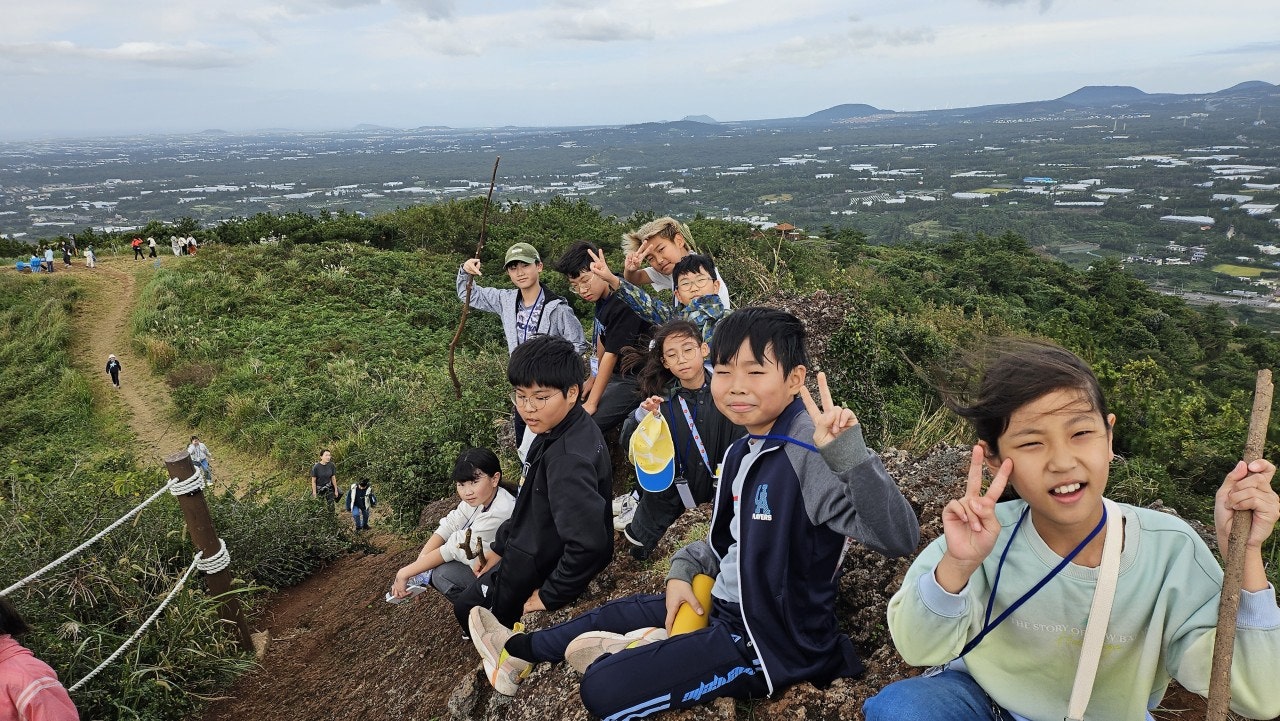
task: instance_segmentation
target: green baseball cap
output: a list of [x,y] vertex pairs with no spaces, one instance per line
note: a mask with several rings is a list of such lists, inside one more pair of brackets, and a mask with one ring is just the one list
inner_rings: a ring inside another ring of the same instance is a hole
[[522,262],[532,264],[536,264],[541,262],[539,253],[530,243],[521,242],[513,245],[509,248],[505,256],[504,267],[514,262]]

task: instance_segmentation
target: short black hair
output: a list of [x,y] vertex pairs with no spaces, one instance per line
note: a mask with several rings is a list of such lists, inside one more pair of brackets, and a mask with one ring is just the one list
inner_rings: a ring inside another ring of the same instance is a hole
[[599,248],[587,240],[579,240],[570,245],[555,263],[554,270],[572,279],[588,271],[592,261],[590,252],[599,252]]
[[507,373],[509,383],[514,387],[531,387],[537,385],[558,389],[567,397],[569,389],[577,387],[580,395],[585,373],[583,362],[570,341],[557,336],[539,335],[521,344],[512,352]]
[[462,452],[456,460],[451,477],[456,484],[476,479],[479,474],[491,476],[495,475],[501,471],[499,459],[492,451],[486,448],[471,448]]
[[744,342],[748,342],[755,360],[763,363],[765,350],[769,348],[785,376],[798,366],[809,366],[803,323],[794,315],[777,309],[756,306],[736,310],[717,322],[711,345],[710,360],[713,365],[727,364],[735,358]]
[[28,633],[31,629],[10,601],[5,596],[0,596],[0,634],[7,634],[16,638]]
[[677,262],[672,271],[673,284],[678,284],[680,277],[686,274],[692,275],[705,270],[712,280],[717,280],[717,270],[710,256],[690,253]]

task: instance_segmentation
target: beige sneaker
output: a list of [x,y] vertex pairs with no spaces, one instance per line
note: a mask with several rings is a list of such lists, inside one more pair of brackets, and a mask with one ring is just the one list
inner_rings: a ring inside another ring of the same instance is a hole
[[472,608],[469,615],[468,624],[472,642],[482,657],[486,677],[497,692],[506,696],[515,696],[518,686],[530,674],[533,663],[509,655],[504,648],[506,641],[517,632],[502,625],[490,611],[477,606]]
[[625,634],[602,631],[592,631],[581,634],[568,644],[565,651],[565,659],[568,664],[580,673],[585,673],[586,669],[601,656],[663,640],[668,637],[665,629],[657,627],[648,627],[635,630]]

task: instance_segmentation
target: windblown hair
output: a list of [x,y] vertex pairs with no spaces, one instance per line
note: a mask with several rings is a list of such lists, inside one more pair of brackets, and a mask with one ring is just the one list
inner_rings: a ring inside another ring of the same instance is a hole
[[516,388],[539,385],[560,390],[566,398],[569,389],[577,387],[581,397],[581,388],[585,375],[584,363],[571,342],[558,336],[539,335],[521,344],[512,353],[509,361],[507,376],[511,385]]
[[713,365],[727,364],[736,357],[743,343],[747,342],[755,360],[763,364],[765,351],[769,349],[785,376],[798,366],[810,366],[805,343],[805,330],[802,322],[792,314],[773,308],[756,306],[737,310],[717,322],[711,345],[710,359]]
[[624,373],[636,372],[637,392],[642,399],[656,395],[663,396],[676,377],[663,364],[664,344],[667,339],[688,337],[700,345],[703,343],[701,333],[696,325],[686,320],[674,319],[656,328],[651,343],[647,348],[624,347],[620,365]]
[[635,252],[643,242],[656,236],[671,241],[677,233],[682,236],[690,252],[696,252],[693,243],[693,239],[687,225],[671,217],[662,217],[646,223],[636,230],[622,234],[622,248],[625,255]]
[[7,634],[17,638],[32,630],[9,600],[5,596],[0,596],[0,634]]
[[598,252],[599,248],[585,240],[579,240],[570,245],[556,262],[553,268],[571,280],[588,271],[593,259],[588,252]]
[[937,385],[945,405],[972,424],[979,439],[986,442],[994,454],[999,454],[998,439],[1008,428],[1012,415],[1020,408],[1054,391],[1075,390],[1105,419],[1107,408],[1097,377],[1086,363],[1073,353],[1049,341],[1011,338],[987,341],[977,350],[961,351],[947,369],[936,374],[941,380]]
[[501,471],[499,459],[492,451],[486,448],[472,448],[462,452],[456,460],[451,477],[455,483],[476,479],[481,475],[493,476]]

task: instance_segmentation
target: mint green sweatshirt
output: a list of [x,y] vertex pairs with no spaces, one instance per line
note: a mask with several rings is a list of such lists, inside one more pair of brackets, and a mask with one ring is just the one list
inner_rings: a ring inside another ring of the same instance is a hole
[[[1105,645],[1085,719],[1140,721],[1163,697],[1171,676],[1194,693],[1207,694],[1223,571],[1206,545],[1186,523],[1174,516],[1121,504],[1126,523],[1119,578]],[[962,660],[964,667],[994,700],[1008,710],[1030,721],[1061,721],[1065,716],[1099,569],[1070,564],[1002,623]],[[958,594],[949,594],[937,584],[933,572],[945,549],[945,537],[939,537],[912,563],[902,586],[889,603],[888,624],[898,651],[909,664],[928,667],[953,661],[967,641],[979,632],[1001,554],[1026,503],[1020,500],[996,505],[1002,528],[993,551]],[[1232,709],[1248,717],[1270,719],[1280,714],[1280,611],[1273,588],[1242,594],[1231,679]],[[1011,544],[993,605],[993,620],[1062,560],[1041,540],[1028,516]]]

